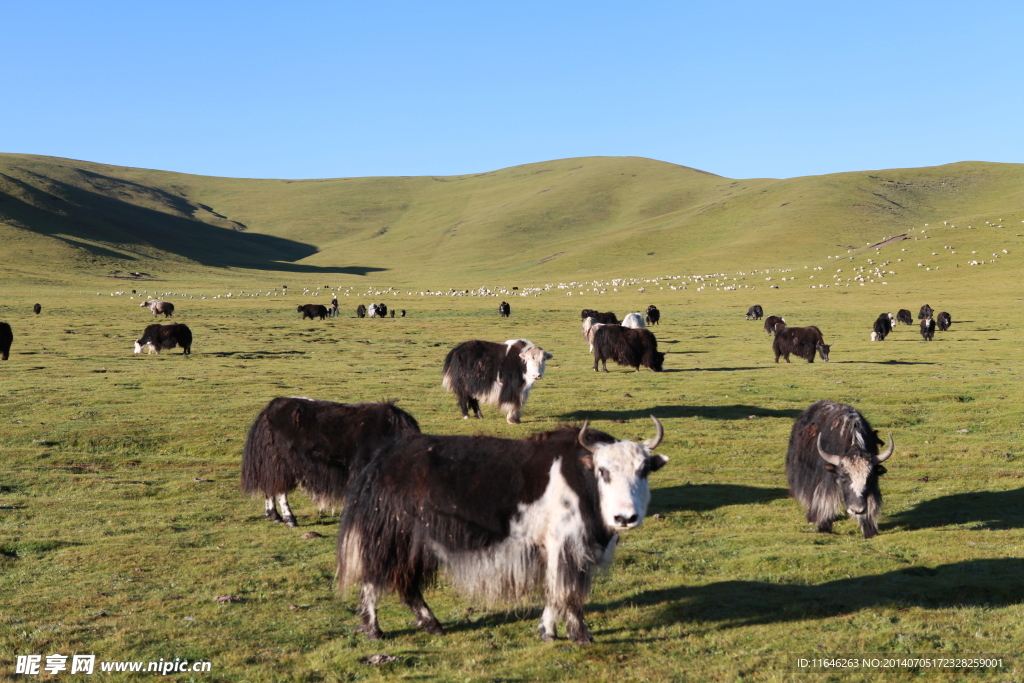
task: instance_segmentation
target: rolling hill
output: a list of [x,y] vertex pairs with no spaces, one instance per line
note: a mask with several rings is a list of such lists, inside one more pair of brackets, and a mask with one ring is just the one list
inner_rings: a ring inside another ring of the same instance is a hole
[[289,273],[365,276],[367,281],[424,284],[503,277],[532,280],[649,275],[742,267],[793,267],[842,247],[862,247],[927,223],[1024,220],[1024,165],[968,162],[926,168],[868,171],[785,179],[728,179],[690,168],[643,158],[579,158],[543,162],[472,175],[292,180],[214,178],[20,154],[0,154],[0,238],[5,246],[0,262],[2,276],[59,280],[69,273],[104,275],[115,271]]

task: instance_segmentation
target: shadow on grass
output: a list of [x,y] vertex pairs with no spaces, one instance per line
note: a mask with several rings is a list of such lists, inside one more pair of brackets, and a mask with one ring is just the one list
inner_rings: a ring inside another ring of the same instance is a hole
[[724,484],[686,484],[686,485],[655,489],[652,493],[652,498],[649,508],[649,514],[678,511],[705,511],[727,506],[765,503],[789,497],[788,490],[784,488],[763,488],[740,485]]
[[803,411],[799,409],[771,409],[754,406],[733,404],[725,406],[687,406],[683,405],[659,406],[630,410],[580,410],[561,414],[555,417],[561,420],[619,420],[640,419],[649,420],[651,415],[661,418],[701,417],[709,419],[730,420],[757,418],[797,418]]
[[666,369],[662,371],[668,373],[677,372],[726,372],[737,371],[760,370],[764,370],[768,367],[709,367],[705,368]]
[[934,362],[899,361],[894,360],[882,361],[869,361],[865,360],[861,361],[857,360],[849,360],[845,361],[837,361],[836,364],[870,364],[893,365],[934,365]]
[[976,523],[985,528],[996,529],[1007,529],[1024,528],[1024,487],[1008,491],[963,493],[944,496],[922,502],[912,509],[892,516],[882,529],[905,526],[912,529]]
[[212,356],[223,357],[238,356],[242,357],[273,356],[300,355],[304,355],[310,352],[304,351],[291,350],[285,351],[270,351],[263,350],[259,351],[251,351],[213,352],[206,354]]
[[954,609],[964,607],[1003,607],[1024,602],[1024,585],[1018,580],[1024,570],[1024,559],[1002,558],[966,561],[932,568],[916,566],[876,575],[836,580],[816,585],[791,585],[754,581],[727,581],[698,586],[685,586],[641,592],[624,600],[588,606],[587,612],[611,611],[638,606],[654,607],[648,619],[651,625],[697,622],[727,622],[733,627],[835,617],[867,609],[916,606],[928,609]]

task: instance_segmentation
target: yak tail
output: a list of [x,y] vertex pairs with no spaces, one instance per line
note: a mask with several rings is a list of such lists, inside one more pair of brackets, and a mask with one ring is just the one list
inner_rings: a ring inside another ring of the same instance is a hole
[[362,536],[358,529],[350,526],[342,528],[337,551],[337,570],[336,575],[339,591],[344,591],[354,585],[361,585],[363,581],[363,559]]

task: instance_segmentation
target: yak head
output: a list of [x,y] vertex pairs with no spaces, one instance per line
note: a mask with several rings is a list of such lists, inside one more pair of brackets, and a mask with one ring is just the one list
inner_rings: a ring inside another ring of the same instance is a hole
[[553,358],[553,355],[536,346],[530,346],[520,352],[519,356],[525,364],[525,371],[524,376],[528,386],[532,386],[535,381],[543,376],[545,369],[546,360]]
[[867,507],[866,496],[870,483],[886,472],[886,468],[881,464],[892,455],[894,448],[894,441],[890,432],[888,449],[876,456],[866,451],[858,438],[851,441],[845,453],[833,454],[825,452],[822,446],[822,438],[823,434],[819,432],[816,444],[819,456],[827,463],[826,470],[835,473],[838,479],[847,513],[851,515],[864,515]]
[[663,372],[663,364],[665,356],[665,352],[658,352],[656,351],[652,353],[651,370],[655,372]]
[[651,416],[656,426],[655,436],[642,442],[620,441],[612,443],[591,443],[586,439],[587,421],[581,428],[578,437],[579,444],[591,454],[581,459],[595,474],[598,490],[602,519],[607,528],[614,530],[632,528],[640,525],[645,517],[650,498],[648,475],[664,466],[668,461],[667,456],[652,453],[663,438],[663,427],[657,419]]
[[829,353],[832,345],[826,345],[823,341],[819,341],[816,345],[816,348],[820,357],[822,361],[827,362],[829,361]]

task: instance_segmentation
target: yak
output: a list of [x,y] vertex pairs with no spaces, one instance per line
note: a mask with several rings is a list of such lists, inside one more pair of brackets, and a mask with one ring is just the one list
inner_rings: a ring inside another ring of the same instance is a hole
[[646,327],[644,317],[637,313],[628,313],[623,319],[621,326],[636,329],[641,329]]
[[619,320],[613,312],[608,312],[602,313],[592,309],[583,309],[581,313],[581,320],[585,320],[587,318],[594,318],[596,322],[604,324],[619,324]]
[[317,304],[306,304],[297,306],[297,312],[301,312],[303,320],[307,319],[314,320],[317,316],[323,321],[328,315],[328,310],[326,306]]
[[657,351],[657,339],[648,329],[634,329],[608,323],[592,330],[592,350],[594,357],[594,371],[598,371],[598,363],[602,364],[603,371],[607,372],[607,360],[612,360],[620,365],[634,367],[637,372],[641,366],[646,367],[655,372],[663,372],[664,353]]
[[819,532],[829,533],[843,509],[858,522],[864,538],[871,538],[878,534],[878,523],[882,502],[878,479],[887,469],[881,464],[894,452],[894,442],[890,433],[888,449],[879,455],[877,446],[882,443],[865,418],[854,407],[823,399],[813,404],[798,417],[792,429],[786,459],[787,479],[790,493],[805,509],[807,522],[816,526]]
[[287,493],[301,487],[320,509],[342,506],[350,479],[367,463],[377,450],[399,436],[421,432],[418,423],[411,415],[395,406],[393,402],[345,404],[299,397],[273,399],[257,416],[249,430],[243,450],[241,488],[251,495],[262,495],[265,499],[265,514],[268,519],[294,527],[298,524],[288,504]]
[[780,329],[785,327],[785,319],[775,315],[769,316],[765,319],[764,328],[766,334],[772,335],[776,335]]
[[947,312],[944,311],[939,313],[936,319],[936,326],[939,331],[947,331],[952,324],[951,315]]
[[158,300],[142,302],[139,307],[147,307],[152,313],[154,318],[161,314],[165,315],[165,319],[173,316],[175,308],[172,303]]
[[749,307],[744,319],[751,320],[760,320],[763,316],[763,308],[759,305],[753,305]]
[[907,309],[900,309],[897,314],[897,321],[902,324],[907,325],[913,324],[913,320],[911,311]]
[[646,314],[645,318],[648,325],[658,325],[660,320],[660,310],[653,304],[648,306],[646,310]]
[[578,645],[592,642],[582,611],[597,569],[610,565],[620,532],[642,525],[650,499],[649,474],[665,465],[669,458],[653,452],[663,438],[663,427],[654,417],[656,435],[643,442],[621,441],[587,428],[566,427],[520,439],[473,436],[411,435],[372,459],[352,481],[338,530],[337,576],[340,589],[360,585],[359,631],[373,641],[383,636],[377,617],[377,601],[386,592],[394,592],[414,612],[417,627],[437,636],[445,631],[422,596],[422,589],[444,568],[455,585],[487,602],[522,601],[542,587],[546,603],[538,625],[542,640],[555,640],[557,621],[565,619],[567,636]]
[[505,414],[508,424],[519,424],[521,412],[536,380],[543,376],[546,362],[554,356],[524,339],[515,339],[500,343],[478,340],[471,340],[458,345],[449,352],[444,361],[441,385],[448,391],[454,393],[464,419],[469,419],[469,410],[473,411],[476,418],[482,418],[479,402],[499,407]]
[[510,305],[503,300],[499,306],[499,313],[500,317],[506,318],[510,317],[510,310],[511,312]]
[[922,319],[931,318],[933,315],[933,310],[927,303],[921,307],[918,315],[918,319]]
[[882,341],[892,332],[892,315],[889,313],[883,313],[875,321],[873,326],[872,341]]
[[176,324],[162,325],[155,323],[146,327],[142,336],[134,343],[134,354],[140,354],[143,348],[147,348],[147,354],[160,353],[161,350],[169,350],[181,345],[184,355],[190,355],[193,338],[191,330],[185,324]]
[[5,322],[0,322],[0,360],[7,361],[9,358],[10,351],[13,341],[13,332],[9,323]]
[[936,327],[936,324],[933,318],[928,317],[921,320],[920,327],[920,331],[921,335],[925,341],[929,341],[933,340]]
[[776,364],[783,355],[786,361],[790,362],[790,354],[806,359],[810,363],[814,363],[815,351],[825,363],[829,361],[829,354],[831,346],[825,344],[820,329],[815,326],[805,327],[787,327],[780,330],[774,339],[773,348]]

